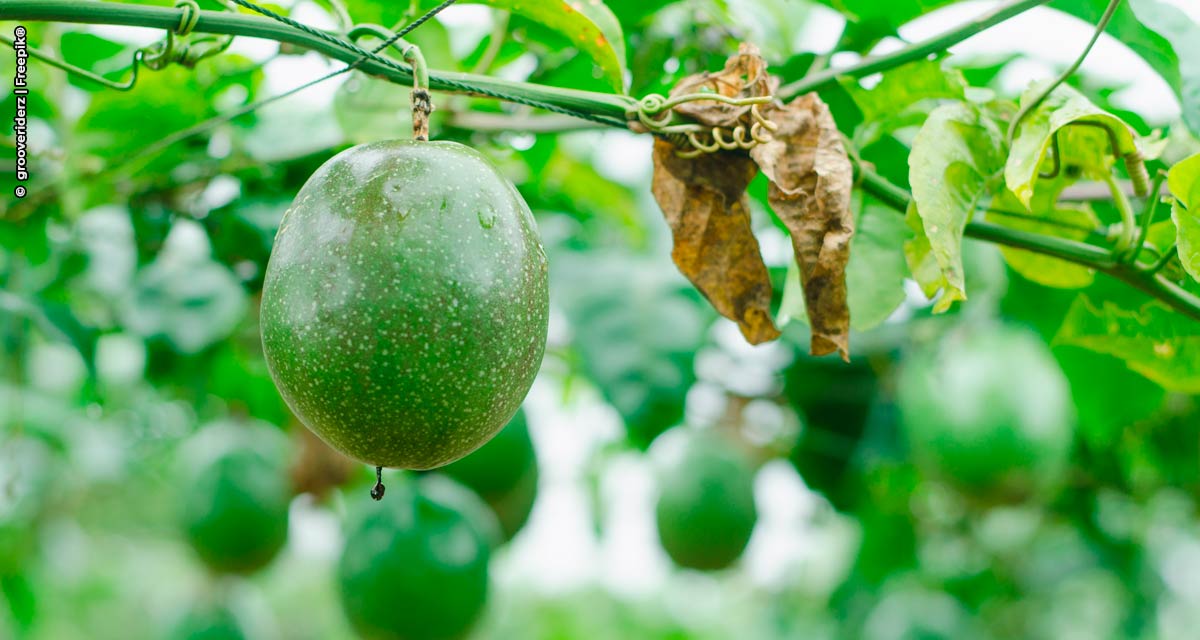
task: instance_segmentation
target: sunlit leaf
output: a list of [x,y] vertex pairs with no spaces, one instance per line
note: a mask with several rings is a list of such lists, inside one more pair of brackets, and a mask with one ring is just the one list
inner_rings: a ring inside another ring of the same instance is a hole
[[[962,241],[964,227],[988,191],[989,184],[1002,168],[1001,133],[995,123],[973,106],[961,103],[941,106],[934,110],[916,136],[909,162],[914,202],[922,233],[906,248],[912,273],[928,294],[931,289],[942,288],[944,292],[934,308],[939,312],[947,310],[953,302],[966,298],[962,261]],[[929,255],[937,266],[937,276],[929,267]]]
[[1200,154],[1196,154],[1181,161],[1172,167],[1169,173],[1168,183],[1174,198],[1172,205],[1172,218],[1177,228],[1177,249],[1180,260],[1184,268],[1193,279],[1200,280]]
[[[236,128],[237,138],[247,153],[260,162],[277,162],[296,158],[329,149],[343,142],[343,134],[328,107],[308,103],[283,101],[268,105],[256,111],[256,120],[250,128]],[[405,123],[397,117],[395,129],[380,132],[379,138],[385,139],[403,137],[402,131],[411,132],[411,122],[405,127]],[[305,135],[296,135],[296,131],[303,131]]]
[[[131,66],[133,58],[133,48],[92,34],[72,31],[63,34],[58,45],[63,58],[72,64],[83,68],[114,81],[122,81],[126,70]],[[90,91],[99,91],[108,90],[101,84],[74,74],[67,74],[66,77],[71,84]]]
[[863,25],[873,25],[878,32],[877,38],[895,34],[898,27],[928,12],[951,3],[956,0],[892,0],[884,2],[877,0],[821,0],[821,2],[844,14],[850,22]]
[[[333,101],[333,114],[347,141],[357,145],[382,139],[411,137],[411,90],[406,87],[356,72],[338,88]],[[441,111],[435,110],[430,118],[431,135],[435,138],[440,130]]]
[[[577,48],[590,57],[602,70],[611,87],[619,91],[623,90],[626,71],[626,56],[624,36],[620,23],[610,9],[598,0],[462,0],[463,4],[481,4],[523,16],[563,35]],[[420,0],[414,4],[419,8],[418,13],[426,11],[440,4],[442,0]],[[407,3],[393,3],[397,6],[403,6]]]
[[[1059,134],[1060,171],[1068,171],[1068,167],[1079,167],[1085,175],[1096,178],[1107,175],[1114,161],[1108,135],[1100,125],[1112,131],[1119,145],[1117,152],[1122,155],[1136,149],[1132,133],[1126,124],[1115,116],[1097,107],[1076,90],[1068,86],[1059,86],[1035,109],[1027,115],[1018,128],[1005,168],[1005,179],[1008,187],[1026,207],[1030,205],[1039,171],[1043,168],[1047,150],[1051,148],[1055,134]],[[1029,104],[1045,88],[1041,83],[1032,86],[1022,95],[1021,105]],[[1069,125],[1083,123],[1088,126],[1074,126],[1064,130]]]

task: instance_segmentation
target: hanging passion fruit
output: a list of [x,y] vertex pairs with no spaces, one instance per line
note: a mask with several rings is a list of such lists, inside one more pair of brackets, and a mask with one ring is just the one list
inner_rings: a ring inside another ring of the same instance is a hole
[[300,420],[335,449],[374,466],[414,469],[433,469],[457,460],[483,445],[513,417],[532,384],[545,350],[548,315],[547,262],[531,212],[515,188],[477,151],[453,142],[385,141],[352,147],[329,160],[310,177],[281,221],[266,273],[261,308],[263,349],[277,388]]

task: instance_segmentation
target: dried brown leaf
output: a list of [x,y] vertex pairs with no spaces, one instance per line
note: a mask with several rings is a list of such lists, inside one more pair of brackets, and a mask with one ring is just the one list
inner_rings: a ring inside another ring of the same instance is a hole
[[663,211],[674,237],[673,259],[680,270],[704,294],[719,313],[737,322],[747,341],[756,344],[777,338],[779,333],[770,315],[772,291],[768,273],[750,224],[749,205],[745,190],[758,171],[754,161],[741,154],[717,153],[686,159],[677,156],[678,148],[665,140],[656,140],[654,148],[653,194]]
[[812,330],[811,351],[815,356],[837,352],[848,361],[849,314],[845,274],[854,228],[854,218],[849,206],[852,184],[852,167],[843,146],[841,137],[829,109],[813,92],[795,99],[784,107],[776,105],[764,110],[764,115],[779,125],[770,142],[756,146],[749,154],[770,180],[769,201],[773,210],[789,230],[800,273],[807,311]]

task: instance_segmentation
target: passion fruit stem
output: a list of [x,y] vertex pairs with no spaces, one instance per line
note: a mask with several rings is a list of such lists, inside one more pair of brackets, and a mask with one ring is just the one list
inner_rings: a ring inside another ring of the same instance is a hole
[[410,44],[403,52],[403,58],[413,66],[413,89],[411,95],[413,131],[413,140],[427,141],[429,136],[428,120],[433,108],[431,96],[428,90],[428,73],[425,60],[419,48],[415,45]]
[[376,466],[376,472],[377,482],[370,492],[370,496],[376,501],[381,501],[385,494],[386,488],[382,482],[382,467]]

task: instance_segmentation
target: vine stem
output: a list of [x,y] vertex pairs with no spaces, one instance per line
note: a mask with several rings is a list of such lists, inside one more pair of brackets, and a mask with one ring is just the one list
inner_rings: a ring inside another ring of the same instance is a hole
[[[1108,249],[1074,240],[1032,233],[979,221],[967,222],[963,235],[976,239],[1054,257],[1107,274],[1159,300],[1172,309],[1200,322],[1200,298],[1158,273],[1144,270],[1133,264],[1122,264]],[[859,185],[867,193],[899,212],[905,212],[913,198],[909,192],[895,185],[865,166],[858,166]]]
[[819,73],[813,74],[781,87],[778,94],[782,99],[787,100],[811,91],[823,89],[835,83],[841,77],[859,78],[894,68],[939,53],[980,32],[1036,7],[1047,4],[1052,0],[1011,0],[990,12],[923,41],[915,43],[890,54],[867,58],[852,66],[839,69],[827,69]]

